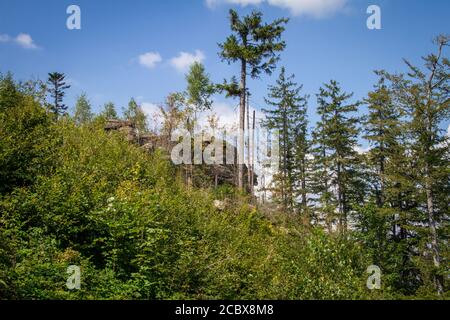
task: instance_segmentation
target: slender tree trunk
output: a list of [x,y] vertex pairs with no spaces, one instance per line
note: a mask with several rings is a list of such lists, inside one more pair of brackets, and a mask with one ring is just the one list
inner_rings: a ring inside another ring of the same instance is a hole
[[338,205],[339,221],[340,229],[342,230],[343,221],[342,220],[342,208],[341,203],[342,203],[341,198],[341,194],[340,175],[340,165],[338,161],[337,168],[337,195]]
[[301,184],[302,192],[301,190],[303,213],[305,213],[307,208],[307,203],[306,184],[306,170],[305,165],[306,167],[306,161],[304,156],[303,154],[301,161]]
[[[432,253],[433,263],[436,269],[440,268],[441,263],[438,243],[436,226],[436,222],[434,218],[434,202],[432,190],[430,181],[429,172],[429,168],[427,164],[426,188],[427,206],[427,210],[428,216],[429,226],[431,237],[431,247]],[[434,278],[435,283],[437,292],[439,295],[443,295],[443,286],[441,277],[435,275]]]
[[289,202],[288,190],[289,186],[288,177],[288,166],[287,162],[288,154],[288,138],[287,113],[286,106],[283,106],[283,180],[284,198],[285,210],[288,211],[289,209]]
[[256,112],[257,111],[253,110],[253,119],[251,137],[251,165],[250,163],[251,169],[251,183],[250,185],[252,198],[255,194],[254,189],[254,161],[255,161],[254,157],[255,153],[255,136],[256,122],[255,124],[256,118]]
[[238,187],[241,191],[244,190],[244,153],[245,149],[244,144],[245,117],[246,101],[246,78],[247,72],[246,68],[247,62],[243,58],[241,61],[241,70],[240,93],[240,109],[239,130],[238,137],[239,135],[238,148]]
[[[431,240],[431,246],[433,262],[436,269],[440,268],[441,261],[438,242],[436,223],[434,215],[434,200],[432,188],[433,187],[432,178],[432,172],[433,164],[427,156],[431,153],[433,142],[433,133],[431,109],[433,102],[433,81],[437,72],[437,68],[442,56],[442,51],[445,44],[444,42],[439,42],[438,54],[432,64],[431,73],[427,82],[427,111],[426,116],[427,144],[424,155],[426,159],[426,163],[425,170],[426,170],[425,185],[427,201],[427,210]],[[437,293],[442,296],[443,293],[443,281],[440,276],[435,275],[434,277]]]
[[[433,98],[433,82],[439,61],[440,61],[442,54],[443,43],[440,43],[437,56],[435,62],[433,63],[432,70],[427,85],[427,112],[426,116],[427,144],[426,149],[424,154],[426,158],[426,164],[425,171],[426,169],[425,185],[427,201],[427,210],[431,240],[431,246],[433,262],[436,269],[440,268],[441,260],[438,244],[436,222],[434,216],[434,200],[432,188],[432,175],[431,171],[433,165],[427,157],[431,152],[433,142],[432,140],[433,132],[430,107],[431,109]],[[443,285],[441,277],[435,275],[434,277],[437,293],[442,296],[443,293]]]
[[56,118],[58,118],[59,106],[58,100],[59,96],[59,85],[57,81],[55,84],[55,95],[54,100],[55,98],[54,104],[55,102],[55,108],[54,113],[55,111]]
[[[188,188],[192,188],[193,184],[193,164],[191,163],[187,166],[187,169],[186,176]],[[194,139],[194,120],[191,121],[191,120],[189,115],[187,120],[188,124],[188,128],[190,136],[190,145],[191,147],[192,139]],[[191,154],[193,154],[192,151],[194,150],[191,150]],[[192,155],[191,157],[191,161],[192,163]]]
[[381,156],[379,166],[380,166],[379,170],[380,187],[379,204],[380,208],[384,207],[385,201],[385,194],[384,196],[385,190],[385,155],[384,157],[385,148],[384,143],[380,143],[380,148]]
[[251,154],[250,135],[250,106],[249,99],[250,95],[248,93],[247,96],[247,110],[246,114],[247,118],[247,175],[248,189],[251,194],[251,187],[252,189],[251,180]]
[[344,211],[343,198],[342,181],[342,177],[340,160],[338,158],[337,169],[337,183],[338,203],[339,221],[341,233],[344,233]]

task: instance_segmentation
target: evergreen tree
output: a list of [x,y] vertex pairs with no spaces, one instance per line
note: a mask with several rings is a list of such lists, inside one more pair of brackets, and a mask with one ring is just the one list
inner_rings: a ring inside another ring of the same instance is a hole
[[63,103],[63,99],[65,95],[65,90],[70,89],[68,88],[72,87],[65,82],[65,75],[62,73],[54,72],[48,74],[48,82],[50,95],[54,102],[50,106],[50,110],[56,115],[62,115],[66,113],[68,107]]
[[253,12],[241,19],[236,11],[230,9],[230,27],[233,34],[228,37],[225,42],[219,45],[221,50],[220,55],[224,61],[236,63],[240,63],[240,80],[239,89],[236,93],[236,85],[234,80],[229,84],[225,84],[228,94],[233,95],[237,93],[240,98],[239,123],[238,153],[243,159],[239,159],[238,174],[238,186],[242,191],[244,187],[244,144],[245,116],[247,89],[247,76],[249,75],[254,79],[258,78],[262,73],[271,74],[276,66],[276,64],[279,59],[278,52],[283,51],[285,47],[285,42],[281,40],[281,36],[285,29],[284,25],[289,21],[286,18],[278,19],[268,24],[262,22],[262,12]]
[[366,176],[370,186],[366,205],[359,210],[356,228],[360,234],[359,238],[369,250],[374,263],[383,269],[387,285],[405,293],[416,286],[417,273],[411,259],[414,252],[415,235],[410,231],[412,216],[417,209],[413,200],[415,191],[414,186],[409,182],[416,173],[414,169],[414,162],[407,150],[407,141],[405,133],[405,116],[397,97],[393,83],[389,81],[393,76],[384,71],[376,71],[379,79],[373,90],[365,100],[369,113],[367,118],[364,122],[365,128],[365,138],[369,141],[370,149],[365,158],[366,166]]
[[421,245],[422,249],[430,260],[432,266],[430,273],[437,293],[442,296],[444,289],[443,276],[444,272],[441,248],[447,249],[446,241],[440,241],[439,231],[448,232],[449,196],[449,151],[448,138],[440,125],[450,118],[450,83],[449,78],[450,60],[444,56],[444,50],[449,44],[450,36],[439,36],[435,41],[438,49],[436,54],[431,54],[423,58],[425,67],[424,71],[405,60],[409,69],[408,78],[400,78],[398,85],[400,98],[409,117],[408,129],[411,154],[415,160],[415,164],[418,174],[414,183],[418,187],[416,197],[425,214],[417,220],[415,228],[418,233],[425,231],[419,225],[427,225],[426,231],[427,237]]
[[[285,68],[283,67],[275,86],[269,86],[269,98],[265,99],[266,103],[274,108],[269,110],[263,109],[266,115],[264,126],[271,130],[275,130],[279,132],[280,148],[280,161],[281,169],[278,174],[274,177],[277,191],[281,197],[281,201],[286,211],[293,211],[296,204],[296,196],[301,195],[301,206],[305,209],[307,204],[306,195],[306,158],[308,150],[307,131],[307,97],[301,96],[300,93],[302,86],[298,86],[294,81],[294,75],[290,76],[286,76]],[[296,185],[297,178],[299,178],[300,186]]]
[[339,229],[342,233],[347,231],[348,216],[352,208],[352,203],[356,195],[352,192],[357,192],[358,174],[358,155],[356,151],[359,131],[358,126],[360,120],[351,114],[358,110],[359,102],[351,103],[347,101],[354,95],[343,92],[338,83],[332,80],[329,84],[324,85],[317,96],[318,105],[317,109],[320,119],[313,134],[315,147],[315,173],[314,182],[316,194],[320,196],[320,207],[330,228],[335,221],[335,215],[337,215]]
[[400,108],[394,103],[394,99],[392,91],[386,83],[385,71],[375,72],[379,76],[379,80],[373,91],[368,94],[368,97],[365,101],[368,107],[369,114],[365,123],[365,137],[369,142],[371,147],[368,155],[369,165],[374,168],[373,187],[378,208],[384,207],[386,203],[386,192],[387,184],[386,177],[389,170],[394,168],[387,168],[392,162],[390,156],[396,153],[400,147],[398,139],[401,132],[401,120],[402,113]]
[[78,97],[75,108],[74,119],[76,123],[80,125],[85,124],[91,121],[93,117],[93,114],[91,110],[91,105],[85,93],[83,93]]

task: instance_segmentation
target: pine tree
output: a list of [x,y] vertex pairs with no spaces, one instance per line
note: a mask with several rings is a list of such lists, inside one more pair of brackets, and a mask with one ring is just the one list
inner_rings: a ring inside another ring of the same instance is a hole
[[[280,160],[281,170],[275,177],[275,182],[280,194],[285,211],[293,211],[296,204],[295,198],[298,194],[302,197],[301,205],[305,210],[307,205],[306,194],[306,159],[308,150],[307,131],[307,97],[299,95],[302,87],[297,85],[294,81],[294,75],[286,77],[285,67],[283,67],[275,86],[269,86],[269,92],[268,99],[265,99],[265,103],[275,108],[271,109],[263,109],[266,115],[263,125],[269,129],[279,131],[280,149]],[[300,186],[295,182],[299,177]]]
[[402,114],[401,109],[394,102],[393,92],[387,85],[386,73],[383,71],[378,71],[379,80],[373,91],[368,93],[368,97],[365,101],[368,107],[369,114],[367,119],[364,124],[366,134],[364,138],[368,140],[371,147],[368,155],[369,165],[374,168],[374,175],[373,188],[375,193],[376,203],[379,208],[385,207],[386,202],[386,192],[387,184],[386,177],[390,169],[396,168],[387,168],[392,162],[390,157],[396,153],[401,147],[398,140],[401,132],[402,126],[401,120]]
[[50,106],[50,110],[56,115],[62,115],[66,113],[68,107],[63,103],[63,99],[65,95],[65,90],[70,89],[68,88],[72,87],[65,82],[65,75],[62,73],[54,72],[48,74],[48,82],[50,95],[54,102]]
[[332,80],[329,84],[324,85],[317,96],[318,105],[317,112],[321,118],[313,134],[315,149],[315,173],[314,182],[316,194],[320,196],[320,207],[330,228],[334,222],[334,216],[337,215],[339,229],[342,234],[347,231],[348,216],[352,208],[352,201],[356,195],[352,193],[358,189],[354,186],[358,181],[358,155],[355,148],[358,146],[359,118],[351,115],[358,110],[359,102],[353,103],[347,101],[354,95],[343,92],[338,83]]
[[239,159],[238,174],[238,186],[242,191],[244,188],[244,144],[245,116],[247,88],[247,76],[249,75],[254,79],[259,78],[262,73],[271,74],[276,66],[276,64],[279,59],[278,52],[283,51],[285,47],[285,42],[281,40],[281,36],[285,29],[284,25],[289,21],[286,18],[278,19],[269,24],[262,22],[262,12],[253,12],[241,19],[236,11],[230,9],[230,27],[233,34],[228,37],[225,42],[219,45],[221,50],[220,55],[224,61],[236,63],[240,63],[240,81],[238,93],[236,90],[235,80],[231,80],[231,84],[225,84],[228,90],[229,95],[239,94],[240,100],[238,153],[242,159]]
[[414,186],[409,183],[410,177],[415,176],[414,162],[407,151],[407,144],[405,132],[405,116],[395,93],[395,87],[390,80],[393,76],[384,71],[375,71],[379,78],[378,82],[365,100],[369,113],[364,122],[365,132],[364,138],[368,140],[370,149],[365,156],[365,172],[369,186],[366,199],[366,204],[359,211],[356,228],[360,234],[360,238],[372,256],[373,262],[384,270],[390,285],[406,293],[407,288],[415,286],[415,273],[411,258],[414,251],[413,245],[415,241],[413,233],[409,231],[412,216],[416,206],[413,200]]
[[104,109],[102,113],[103,116],[107,119],[117,119],[118,117],[114,103],[110,102],[109,102],[104,105]]
[[80,125],[88,123],[92,120],[93,116],[93,114],[91,110],[91,105],[85,93],[83,93],[78,97],[75,108],[74,119],[76,123]]

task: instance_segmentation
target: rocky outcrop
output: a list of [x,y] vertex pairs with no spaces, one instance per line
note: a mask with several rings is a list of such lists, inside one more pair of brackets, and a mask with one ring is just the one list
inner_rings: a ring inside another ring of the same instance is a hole
[[[111,119],[106,121],[105,128],[106,131],[115,131],[122,132],[128,141],[137,145],[149,152],[153,152],[158,148],[165,150],[170,154],[171,150],[175,143],[163,136],[145,133],[146,134],[141,133],[134,125],[131,121]],[[222,162],[224,164],[202,165],[202,171],[212,179],[213,183],[217,186],[225,184],[237,185],[237,151],[236,147],[226,141],[222,142],[224,158]],[[230,152],[236,156],[234,156],[234,164],[228,164],[225,158],[231,147],[233,150]],[[203,141],[202,148],[204,149],[213,142],[211,141]],[[247,181],[247,175],[248,173],[247,166],[244,166],[244,181]],[[255,187],[257,184],[257,175],[254,176]],[[194,153],[192,150],[192,154],[194,157]]]

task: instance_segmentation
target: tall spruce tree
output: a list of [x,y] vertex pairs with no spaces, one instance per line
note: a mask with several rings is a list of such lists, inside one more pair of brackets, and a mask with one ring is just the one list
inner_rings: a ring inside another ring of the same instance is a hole
[[416,197],[425,214],[415,225],[418,232],[424,232],[420,225],[426,225],[427,238],[421,245],[426,257],[429,257],[432,266],[430,273],[437,293],[442,296],[444,289],[443,275],[445,271],[443,257],[441,250],[448,251],[447,243],[439,238],[439,231],[448,232],[449,198],[449,184],[450,176],[448,168],[450,167],[448,138],[441,126],[446,121],[450,118],[450,83],[449,78],[450,60],[444,56],[444,49],[449,45],[450,37],[442,35],[435,40],[437,47],[437,53],[424,57],[424,69],[417,67],[405,60],[409,70],[407,77],[398,83],[399,93],[410,120],[408,124],[410,151],[415,160],[415,165],[418,171],[415,183],[418,187]]
[[65,82],[65,75],[62,73],[54,72],[48,74],[48,79],[47,83],[49,87],[49,92],[53,102],[49,105],[50,109],[56,116],[65,114],[68,107],[63,103],[63,99],[65,95],[65,90],[70,89],[68,88],[72,87]]
[[332,80],[329,84],[324,85],[317,96],[318,105],[317,109],[320,119],[313,134],[315,159],[315,173],[314,182],[316,194],[320,196],[320,211],[324,215],[329,227],[337,220],[340,232],[344,234],[347,230],[348,216],[352,208],[352,201],[355,195],[351,192],[356,191],[355,185],[357,181],[358,156],[356,149],[358,145],[359,123],[360,119],[352,114],[358,110],[359,102],[350,103],[349,99],[354,95],[343,92],[340,86],[336,81]]
[[220,55],[224,61],[240,64],[240,80],[239,89],[236,93],[235,79],[228,86],[229,95],[238,94],[240,98],[238,153],[240,156],[238,170],[238,186],[242,191],[244,187],[244,142],[245,120],[246,98],[248,92],[247,87],[247,76],[249,75],[254,79],[260,78],[261,73],[271,74],[275,68],[276,64],[279,59],[278,53],[284,50],[285,46],[285,42],[281,40],[281,36],[285,29],[285,25],[289,20],[284,18],[275,20],[271,23],[263,23],[262,17],[262,13],[255,11],[241,19],[236,11],[230,9],[230,27],[233,34],[228,37],[225,42],[219,45],[221,50]]
[[401,124],[402,113],[401,109],[394,101],[393,93],[387,83],[386,74],[383,70],[375,72],[379,77],[378,82],[373,91],[369,93],[365,103],[368,107],[369,114],[364,124],[366,135],[363,137],[368,140],[371,148],[368,154],[369,167],[374,168],[373,173],[373,187],[376,203],[379,208],[383,208],[386,203],[387,173],[396,168],[387,168],[392,162],[390,157],[396,153],[400,147],[399,137],[402,129],[402,122]]
[[365,156],[366,168],[365,173],[368,183],[368,190],[365,205],[359,209],[356,227],[359,239],[364,245],[373,259],[373,263],[381,267],[386,275],[386,285],[401,290],[405,293],[416,285],[414,280],[417,274],[414,269],[411,258],[414,252],[414,235],[410,230],[409,224],[413,213],[416,207],[413,201],[414,188],[409,182],[411,176],[415,175],[413,160],[408,153],[405,132],[405,115],[395,93],[395,87],[390,80],[393,76],[384,71],[376,71],[378,82],[365,100],[368,110],[368,115],[364,122],[365,134],[364,138],[368,140],[370,148]]
[[[307,133],[307,97],[299,95],[302,87],[297,85],[294,81],[294,75],[286,76],[286,71],[284,67],[281,70],[279,77],[274,86],[269,86],[269,94],[265,101],[273,109],[262,109],[266,116],[263,125],[271,130],[275,130],[279,133],[280,147],[280,171],[274,176],[276,190],[274,194],[279,194],[281,201],[285,210],[291,212],[297,207],[296,197],[299,193],[302,198],[301,201],[302,206],[306,206],[306,158],[308,150]],[[296,179],[300,177],[300,188],[297,184]]]

